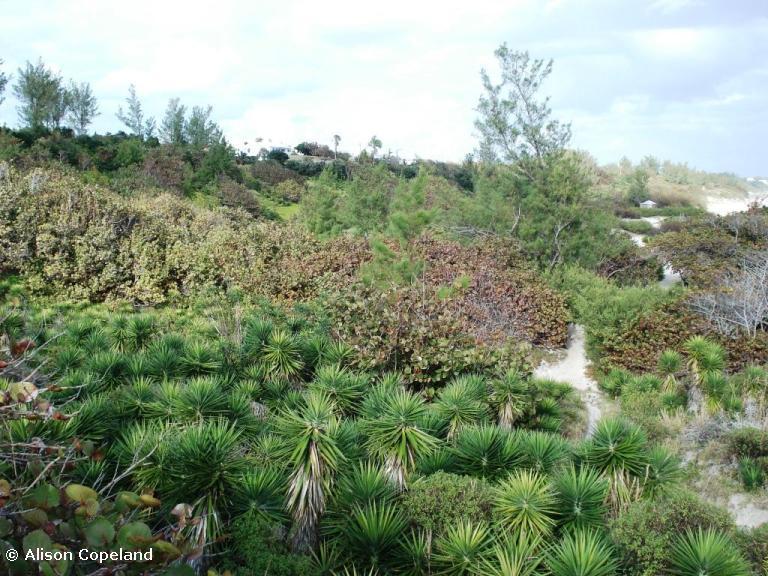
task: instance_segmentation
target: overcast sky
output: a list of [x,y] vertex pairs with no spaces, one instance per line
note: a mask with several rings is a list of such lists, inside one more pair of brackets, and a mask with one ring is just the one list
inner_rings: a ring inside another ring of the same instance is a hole
[[[390,0],[378,2],[316,0],[181,2],[165,0],[96,0],[36,1],[0,0],[0,53],[6,74],[39,57],[67,78],[91,83],[102,111],[93,128],[101,132],[121,129],[115,114],[133,82],[148,113],[160,118],[168,98],[178,96],[186,105],[209,104],[232,144],[240,148],[260,137],[277,145],[312,140],[332,144],[332,134],[342,135],[341,149],[356,153],[375,133],[387,149],[401,156],[459,160],[475,148],[474,111],[481,88],[479,69],[494,70],[493,50],[504,41],[512,48],[529,50],[534,57],[555,59],[553,74],[544,87],[556,116],[573,124],[574,146],[588,150],[602,163],[651,154],[707,170],[736,172],[742,175],[768,175],[768,0],[493,0],[453,1]],[[17,126],[16,104],[9,93],[0,108],[0,123]]]

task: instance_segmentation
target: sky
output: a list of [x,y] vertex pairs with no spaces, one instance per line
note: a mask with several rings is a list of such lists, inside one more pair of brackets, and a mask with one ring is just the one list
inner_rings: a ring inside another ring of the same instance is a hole
[[[379,2],[316,0],[249,1],[95,0],[0,0],[0,55],[6,75],[38,57],[67,79],[91,83],[101,111],[92,128],[98,132],[122,129],[115,115],[133,83],[147,113],[160,118],[170,97],[178,97],[188,106],[210,104],[229,141],[239,149],[313,141],[332,145],[333,134],[341,135],[340,149],[357,154],[375,134],[383,143],[383,149],[405,158],[460,160],[476,148],[475,109],[481,92],[480,69],[497,72],[493,50],[505,41],[512,50],[528,50],[534,58],[554,59],[553,72],[542,88],[557,118],[572,123],[572,146],[589,152],[601,163],[615,162],[624,156],[636,161],[649,154],[710,171],[729,171],[745,176],[768,175],[768,0],[492,0],[454,1],[390,0]],[[9,89],[0,108],[0,124],[18,126],[16,104]]]

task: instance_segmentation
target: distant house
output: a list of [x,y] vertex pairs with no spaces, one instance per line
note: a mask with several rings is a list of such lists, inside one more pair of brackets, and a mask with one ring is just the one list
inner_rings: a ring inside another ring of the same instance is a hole
[[654,201],[649,199],[642,202],[638,205],[642,208],[646,208],[648,209],[655,208],[658,204]]

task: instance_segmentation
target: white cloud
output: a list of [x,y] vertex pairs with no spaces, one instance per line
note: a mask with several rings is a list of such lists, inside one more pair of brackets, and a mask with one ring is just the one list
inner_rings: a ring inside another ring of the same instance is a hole
[[[400,155],[459,160],[475,146],[473,131],[474,109],[481,89],[478,73],[483,66],[494,70],[493,51],[504,40],[514,49],[529,49],[534,57],[555,57],[554,73],[543,87],[559,119],[574,121],[575,145],[588,148],[602,161],[666,151],[702,166],[713,159],[734,169],[763,162],[759,151],[768,120],[764,120],[768,77],[754,70],[764,65],[763,47],[768,39],[768,21],[745,0],[733,0],[728,6],[692,0],[621,1],[605,0],[481,0],[460,3],[402,0],[384,2],[289,0],[277,3],[218,0],[214,4],[174,0],[139,0],[123,5],[101,0],[54,0],[9,4],[3,8],[3,55],[6,72],[40,56],[67,77],[92,83],[102,111],[94,128],[113,131],[121,127],[113,115],[134,83],[149,115],[161,116],[168,97],[177,96],[188,106],[209,103],[234,144],[260,137],[289,145],[309,139],[329,143],[334,132],[343,135],[342,148],[355,152],[374,134]],[[726,137],[730,130],[740,138],[716,157],[709,152],[711,136]],[[0,123],[16,124],[13,98],[9,96],[0,108]],[[768,168],[755,166],[746,172],[767,173]]]
[[651,5],[651,9],[657,10],[665,14],[668,14],[680,11],[684,9],[693,7],[701,3],[696,0],[655,0]]
[[643,111],[647,109],[649,102],[649,97],[646,95],[630,95],[628,96],[623,96],[615,99],[610,108],[611,113],[621,116],[625,116],[635,114]]
[[678,27],[680,28],[668,28],[648,29],[635,32],[631,36],[636,47],[641,51],[660,60],[696,60],[709,58],[714,55],[720,44],[720,36],[716,30],[701,28]]
[[710,107],[715,107],[726,106],[743,101],[748,97],[743,94],[739,93],[732,93],[726,95],[722,97],[702,100],[701,103],[703,106]]

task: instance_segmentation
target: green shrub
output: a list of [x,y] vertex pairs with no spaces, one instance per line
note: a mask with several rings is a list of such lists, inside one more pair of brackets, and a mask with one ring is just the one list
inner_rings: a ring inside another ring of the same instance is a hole
[[[550,282],[556,289],[565,294],[570,308],[577,321],[585,325],[587,336],[587,350],[591,357],[596,360],[608,356],[612,366],[617,366],[639,371],[647,368],[649,364],[645,359],[642,363],[634,361],[636,357],[645,352],[645,348],[650,347],[654,356],[653,363],[658,352],[659,342],[642,340],[633,343],[634,347],[623,347],[624,334],[638,322],[638,318],[657,313],[660,309],[679,298],[674,293],[655,286],[643,287],[635,286],[623,287],[580,268],[571,267],[556,271],[550,277]],[[680,332],[680,327],[675,323],[668,327],[676,332]],[[622,346],[621,353],[611,354],[614,348]]]
[[642,500],[633,504],[621,515],[610,523],[610,535],[616,546],[624,572],[629,576],[655,576],[666,573],[670,569],[672,558],[672,549],[679,536],[689,530],[707,529],[711,528],[727,533],[733,531],[733,523],[727,512],[700,500],[691,492],[677,491],[673,493],[654,500]]
[[423,384],[441,383],[454,376],[469,372],[476,372],[520,366],[521,351],[480,345],[470,335],[462,331],[460,320],[435,296],[425,299],[419,286],[394,287],[384,291],[360,283],[340,292],[329,302],[336,336],[360,351],[360,367],[365,370],[401,370],[408,381]]
[[361,351],[364,369],[398,369],[405,373],[407,380],[425,384],[441,382],[455,375],[472,371],[481,372],[489,368],[501,370],[520,366],[520,357],[525,355],[523,342],[555,347],[564,345],[567,337],[567,311],[560,295],[544,285],[530,268],[519,262],[519,253],[510,245],[500,242],[487,242],[482,245],[464,246],[423,236],[409,243],[409,253],[422,263],[423,270],[418,282],[390,286],[370,285],[360,281],[338,289],[327,299],[336,334],[343,340]]
[[747,214],[740,213],[715,219],[710,216],[688,219],[680,229],[667,232],[653,238],[651,244],[674,269],[680,272],[687,284],[700,288],[710,287],[728,272],[737,270],[742,256],[759,247],[765,248],[767,239],[764,232],[768,219],[764,212],[754,211]]
[[292,203],[299,202],[305,191],[305,186],[296,181],[291,179],[292,180],[286,180],[279,183],[275,186],[272,192],[277,199],[284,202],[290,202]]
[[645,220],[623,219],[620,224],[622,229],[635,234],[649,235],[654,233],[655,229],[651,223]]
[[768,524],[763,524],[762,526],[750,529],[745,529],[737,531],[733,538],[735,542],[744,555],[752,565],[755,574],[768,574]]
[[739,473],[742,483],[747,490],[755,490],[763,486],[765,480],[763,470],[759,462],[749,457],[743,457],[738,461]]
[[233,568],[237,574],[260,576],[267,574],[271,576],[319,576],[320,572],[314,567],[309,556],[291,554],[289,550],[288,531],[282,525],[266,520],[254,513],[248,513],[233,521],[231,528],[231,536],[228,542],[231,556],[224,561],[224,567]]
[[443,533],[449,527],[455,526],[464,520],[474,523],[487,522],[491,517],[493,495],[491,488],[484,480],[442,472],[438,472],[414,481],[402,498],[401,507],[408,516],[410,522],[413,526],[429,530],[435,535]]
[[750,427],[743,427],[735,430],[728,435],[727,441],[729,450],[732,455],[738,458],[755,458],[768,457],[768,431]]
[[629,386],[622,394],[620,401],[622,413],[629,419],[643,429],[651,440],[656,441],[664,438],[667,431],[660,417],[665,408],[664,400],[658,391],[643,391]]
[[[33,292],[82,300],[99,301],[123,299],[142,304],[160,304],[176,298],[237,290],[254,300],[261,297],[290,301],[312,298],[318,294],[321,279],[330,273],[342,278],[350,275],[362,259],[361,244],[345,239],[339,239],[326,246],[306,232],[294,227],[258,223],[241,208],[203,208],[166,193],[123,197],[97,185],[87,184],[72,176],[40,171],[24,176],[12,171],[9,177],[0,180],[0,273],[19,273]],[[251,194],[238,188],[238,193]]]

